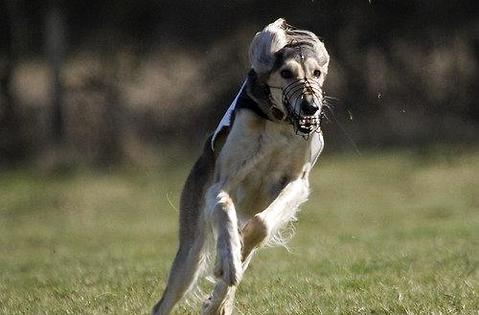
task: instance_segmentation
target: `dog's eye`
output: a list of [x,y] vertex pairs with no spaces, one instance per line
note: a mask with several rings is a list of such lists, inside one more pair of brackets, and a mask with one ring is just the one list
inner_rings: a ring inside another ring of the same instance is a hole
[[319,70],[314,70],[313,75],[315,77],[319,78],[321,75],[321,71]]
[[289,70],[282,70],[280,73],[281,77],[285,79],[289,79],[293,77],[293,75],[291,71]]

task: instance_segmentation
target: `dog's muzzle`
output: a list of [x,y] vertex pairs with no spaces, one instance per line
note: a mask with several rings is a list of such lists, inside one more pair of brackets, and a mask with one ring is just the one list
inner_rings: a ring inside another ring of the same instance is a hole
[[288,118],[293,126],[296,133],[306,137],[315,132],[320,132],[321,121],[323,116],[322,109],[322,91],[320,85],[315,80],[303,79],[298,79],[282,89],[283,95],[283,104],[288,113]]

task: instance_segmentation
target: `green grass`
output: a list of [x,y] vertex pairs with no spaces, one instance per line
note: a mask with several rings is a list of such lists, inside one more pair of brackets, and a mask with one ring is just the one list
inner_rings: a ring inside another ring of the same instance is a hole
[[[418,154],[404,152],[370,153],[360,157],[352,155],[324,155],[312,175],[312,193],[309,201],[303,208],[296,226],[297,234],[290,243],[291,253],[282,248],[267,248],[260,251],[253,261],[238,291],[237,300],[237,314],[479,314],[479,151],[458,154],[451,149]],[[109,173],[81,172],[61,177],[44,177],[24,171],[0,172],[0,314],[147,314],[162,292],[169,267],[176,251],[178,195],[191,162],[152,170],[132,170]],[[198,314],[185,306],[176,309],[178,314]]]

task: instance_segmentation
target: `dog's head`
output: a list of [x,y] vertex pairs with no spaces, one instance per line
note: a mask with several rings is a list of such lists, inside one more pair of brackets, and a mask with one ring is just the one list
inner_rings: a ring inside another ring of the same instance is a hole
[[250,60],[252,69],[249,76],[249,92],[262,108],[276,119],[281,120],[289,120],[298,134],[306,135],[319,130],[323,103],[323,93],[322,88],[328,68],[329,56],[322,41],[313,33],[305,30],[298,30],[288,25],[284,19],[279,19],[256,34],[250,46]]

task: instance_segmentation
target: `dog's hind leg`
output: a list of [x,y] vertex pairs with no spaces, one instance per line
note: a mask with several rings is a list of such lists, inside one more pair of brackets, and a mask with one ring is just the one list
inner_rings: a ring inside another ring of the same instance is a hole
[[156,315],[164,315],[169,314],[174,306],[185,294],[196,281],[197,280],[203,258],[204,236],[200,232],[196,239],[190,248],[180,247],[174,260],[170,273],[167,286],[163,295],[159,302],[154,306],[152,314]]
[[213,153],[210,148],[210,138],[205,145],[203,153],[194,166],[187,179],[181,196],[180,205],[180,223],[179,248],[171,269],[167,286],[163,295],[159,302],[154,306],[152,314],[157,315],[165,315],[169,313],[175,305],[195,283],[201,270],[201,265],[205,257],[204,251],[206,234],[209,227],[205,226],[202,210],[204,207],[204,194],[211,181],[214,168],[215,159]]

